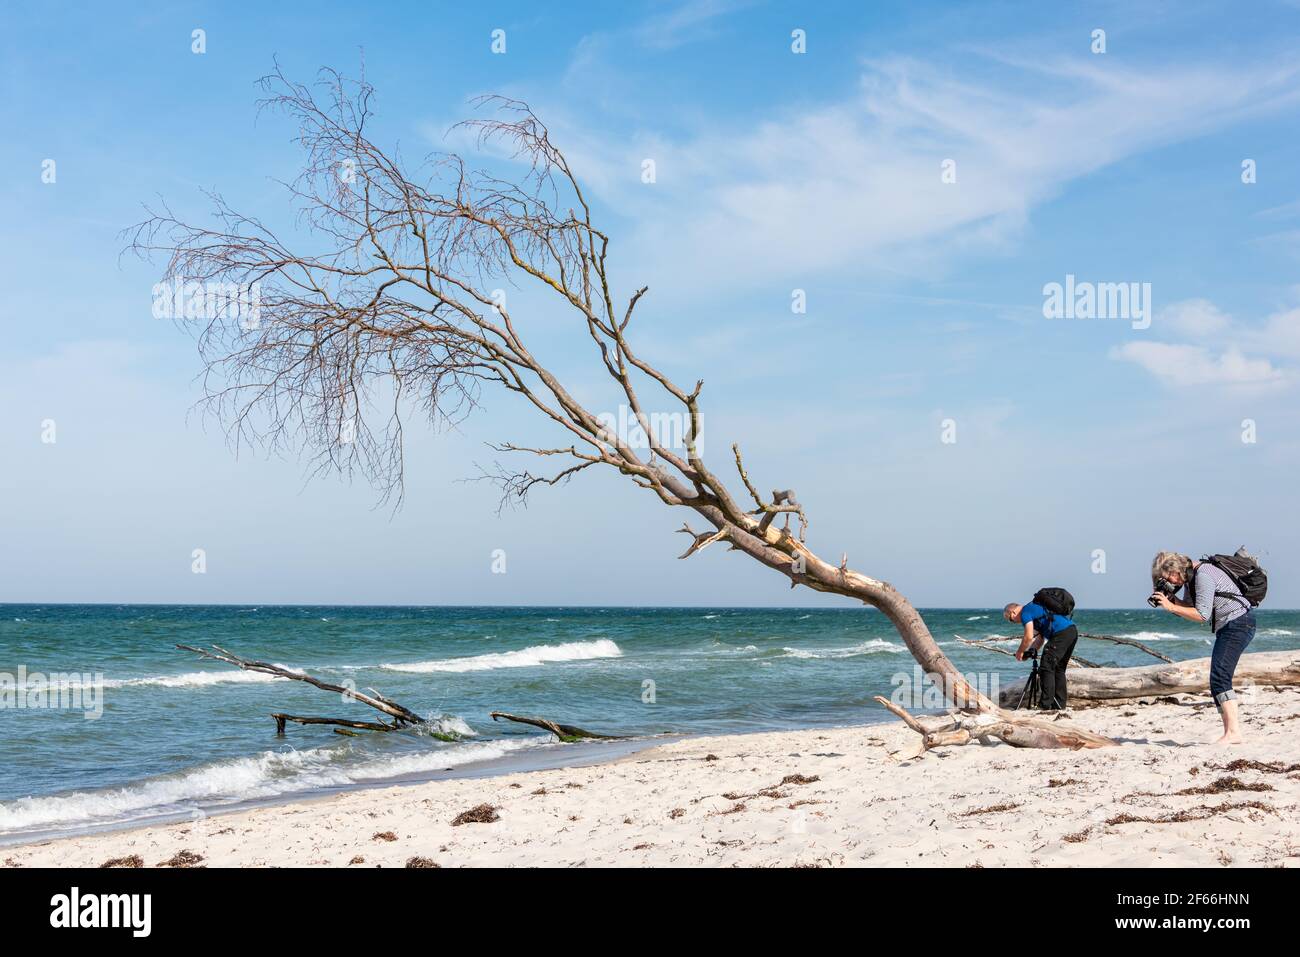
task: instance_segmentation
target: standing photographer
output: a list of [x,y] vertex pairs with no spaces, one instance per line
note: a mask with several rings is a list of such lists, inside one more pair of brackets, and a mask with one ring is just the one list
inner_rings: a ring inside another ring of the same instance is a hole
[[[1189,621],[1208,623],[1215,635],[1211,659],[1209,687],[1221,716],[1224,733],[1215,743],[1220,745],[1242,743],[1233,677],[1239,658],[1255,635],[1256,623],[1251,604],[1243,594],[1236,581],[1222,569],[1207,561],[1194,561],[1186,555],[1162,550],[1155,556],[1152,566],[1153,593],[1148,602]],[[1174,597],[1182,587],[1185,597],[1180,600]]]

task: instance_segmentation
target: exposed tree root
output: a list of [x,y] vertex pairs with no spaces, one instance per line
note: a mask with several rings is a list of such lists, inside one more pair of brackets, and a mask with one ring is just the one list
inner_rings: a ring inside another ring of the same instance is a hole
[[901,759],[908,760],[936,747],[963,745],[976,741],[982,744],[990,744],[992,739],[998,739],[1014,747],[1083,749],[1113,746],[1117,743],[1109,738],[1074,726],[1068,723],[1016,716],[997,708],[981,713],[957,713],[938,718],[919,719],[882,696],[875,696],[874,700],[901,719],[922,737],[917,747]]

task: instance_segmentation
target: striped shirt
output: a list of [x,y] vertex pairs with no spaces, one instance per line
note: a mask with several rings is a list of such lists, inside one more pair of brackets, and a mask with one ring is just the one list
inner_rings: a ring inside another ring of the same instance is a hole
[[1246,614],[1250,609],[1249,603],[1243,598],[1218,596],[1215,592],[1223,592],[1231,596],[1240,596],[1241,592],[1230,576],[1217,567],[1203,561],[1195,569],[1194,595],[1190,595],[1199,614],[1216,632],[1229,622]]

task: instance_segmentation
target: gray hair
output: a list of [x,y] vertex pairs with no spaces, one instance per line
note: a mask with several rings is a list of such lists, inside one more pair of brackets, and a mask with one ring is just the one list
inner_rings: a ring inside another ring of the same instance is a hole
[[1153,586],[1158,579],[1167,579],[1171,573],[1179,573],[1185,581],[1190,581],[1193,561],[1188,556],[1172,551],[1160,551],[1154,556],[1151,571]]
[[1011,614],[1013,609],[1020,607],[1018,603],[1013,602],[1006,605],[1003,610],[1003,616],[1007,621],[1011,620]]

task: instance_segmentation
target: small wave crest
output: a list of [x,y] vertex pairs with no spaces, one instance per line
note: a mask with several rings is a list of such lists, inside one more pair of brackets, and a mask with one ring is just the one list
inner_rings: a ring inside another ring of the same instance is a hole
[[622,657],[622,651],[611,639],[599,639],[592,641],[533,646],[516,651],[484,654],[477,656],[406,663],[385,664],[380,667],[386,670],[418,673],[441,672],[459,673],[509,668],[536,666],[549,663]]
[[[106,678],[101,682],[104,688],[152,687],[175,688],[200,688],[229,683],[259,683],[280,680],[275,676],[259,672],[241,671],[220,672],[210,671],[120,679]],[[89,674],[56,677],[48,683],[52,690],[82,690],[88,683]]]
[[782,650],[786,653],[781,656],[798,659],[820,659],[825,660],[849,658],[878,653],[897,653],[907,651],[904,645],[880,639],[871,639],[857,645],[844,648],[820,649],[813,650],[787,647]]

